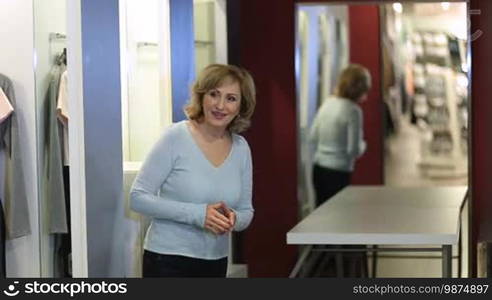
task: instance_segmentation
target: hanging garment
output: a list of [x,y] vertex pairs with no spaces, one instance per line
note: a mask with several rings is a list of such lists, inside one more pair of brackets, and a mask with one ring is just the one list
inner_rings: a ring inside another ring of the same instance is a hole
[[68,233],[66,213],[65,196],[63,181],[61,135],[62,130],[57,115],[57,101],[61,75],[65,69],[65,65],[60,65],[55,65],[52,70],[50,76],[51,76],[49,86],[44,100],[45,110],[47,114],[46,118],[45,137],[45,169],[43,186],[45,190],[49,223],[49,233]]
[[2,202],[1,198],[0,201],[0,278],[6,278],[6,251],[5,244],[6,240],[5,219]]
[[55,277],[62,278],[72,278],[71,247],[71,239],[70,216],[70,197],[69,174],[69,167],[64,165],[63,170],[63,178],[67,212],[66,212],[68,231],[67,233],[59,234],[55,234],[54,245],[55,252],[54,253],[54,273]]
[[[6,159],[5,166],[5,186],[4,205],[6,220],[6,225],[7,237],[11,239],[27,235],[31,233],[28,203],[23,163],[21,153],[21,143],[19,131],[19,121],[16,113],[12,113],[0,123],[0,148],[5,150],[5,155]],[[15,95],[13,85],[10,79],[4,75],[0,74],[0,86],[14,109],[16,105]]]
[[56,60],[57,65],[54,67],[48,92],[46,98],[48,127],[47,127],[49,139],[46,144],[47,148],[48,161],[47,163],[49,180],[47,186],[48,192],[46,193],[54,196],[49,204],[52,209],[56,208],[56,212],[51,216],[50,228],[50,232],[54,234],[54,269],[54,277],[63,278],[71,277],[71,264],[70,260],[71,248],[69,191],[68,166],[68,93],[66,63],[66,50],[65,50]]
[[[6,260],[5,253],[6,255],[5,243],[6,239],[5,224],[5,220],[2,202],[0,198],[0,278],[6,278]],[[8,118],[13,112],[13,108],[4,92],[0,86],[0,123]]]
[[63,147],[63,165],[68,167],[69,163],[68,132],[68,122],[69,118],[68,109],[68,83],[67,79],[68,77],[66,69],[62,74],[60,80],[58,96],[57,101],[57,115],[62,125],[63,134],[61,143]]

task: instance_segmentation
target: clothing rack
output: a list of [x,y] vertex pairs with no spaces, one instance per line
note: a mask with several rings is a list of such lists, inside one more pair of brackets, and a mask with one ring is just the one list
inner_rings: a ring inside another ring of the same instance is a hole
[[[158,43],[152,42],[138,42],[137,45],[137,47],[143,47],[150,46],[157,47],[158,45]],[[215,43],[212,41],[207,41],[199,40],[195,40],[194,42],[195,44],[204,45],[212,45]]]
[[137,47],[149,47],[147,46],[156,47],[158,46],[158,43],[152,42],[138,42],[137,45]]
[[68,37],[64,34],[60,33],[53,33],[53,32],[49,34],[49,40],[51,41],[60,40],[64,40]]
[[213,45],[214,43],[213,41],[197,40],[195,40],[194,43],[200,45],[206,46],[207,45]]

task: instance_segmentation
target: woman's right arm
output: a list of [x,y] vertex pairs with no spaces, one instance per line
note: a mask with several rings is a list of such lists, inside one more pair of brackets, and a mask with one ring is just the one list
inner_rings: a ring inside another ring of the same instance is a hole
[[133,184],[130,195],[130,206],[132,210],[154,218],[171,220],[176,222],[188,224],[203,228],[205,222],[206,204],[199,204],[182,202],[177,199],[171,199],[163,195],[158,196],[158,192],[172,170],[176,159],[173,133],[168,129],[160,138],[147,157]]
[[316,114],[310,129],[309,134],[309,150],[312,155],[311,155],[312,157],[315,152],[318,144],[319,138],[319,134],[320,120],[319,122],[320,116],[320,112],[319,110]]

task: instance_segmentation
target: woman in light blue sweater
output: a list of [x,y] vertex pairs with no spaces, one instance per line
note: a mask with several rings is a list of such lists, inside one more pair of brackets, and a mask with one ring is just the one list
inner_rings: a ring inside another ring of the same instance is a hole
[[174,124],[167,128],[146,159],[133,185],[131,193],[131,209],[153,218],[144,242],[143,277],[225,277],[227,269],[227,256],[229,252],[229,237],[232,230],[238,231],[246,229],[253,218],[252,195],[252,163],[250,149],[245,139],[238,134],[249,127],[255,104],[255,86],[252,78],[248,72],[236,66],[214,64],[207,67],[201,72],[192,88],[192,99],[185,109],[188,119]]
[[352,64],[342,71],[335,90],[335,95],[325,100],[319,109],[314,119],[310,134],[310,142],[315,150],[313,172],[313,183],[316,193],[316,206],[319,206],[349,184],[352,173],[354,169],[355,160],[365,152],[366,144],[363,138],[363,115],[358,103],[364,101],[371,86],[371,77],[368,69],[356,64]]

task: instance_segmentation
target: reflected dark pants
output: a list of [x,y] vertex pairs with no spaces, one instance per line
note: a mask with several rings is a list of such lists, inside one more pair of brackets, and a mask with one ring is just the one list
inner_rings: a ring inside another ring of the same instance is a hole
[[69,176],[70,172],[69,166],[63,166],[63,179],[64,185],[65,203],[67,226],[68,232],[55,234],[55,260],[54,264],[55,274],[56,277],[67,278],[72,278],[72,263],[70,258],[71,254],[71,228],[70,205],[70,180]]
[[313,167],[313,183],[316,194],[316,208],[322,204],[327,200],[336,194],[341,190],[350,184],[351,172],[346,172],[323,167],[316,164]]
[[227,257],[216,260],[199,259],[177,255],[170,255],[160,254],[146,250],[145,249],[143,257],[143,277],[226,277],[228,260]]

